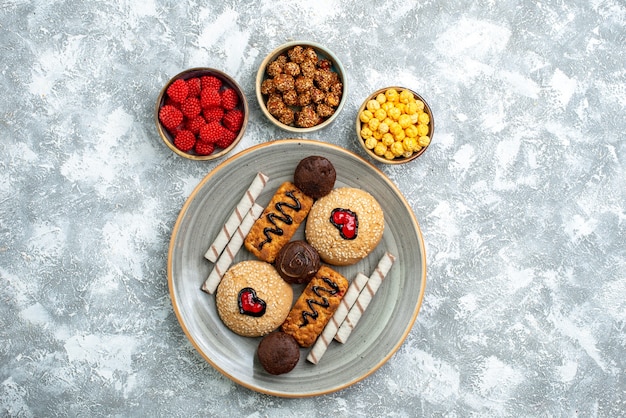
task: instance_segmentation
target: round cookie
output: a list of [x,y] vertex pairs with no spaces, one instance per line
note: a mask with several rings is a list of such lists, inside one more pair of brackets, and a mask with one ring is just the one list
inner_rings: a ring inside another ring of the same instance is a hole
[[332,163],[324,157],[318,156],[309,156],[300,161],[294,173],[294,184],[303,192],[314,199],[318,199],[328,194],[333,189],[336,179],[336,172]]
[[384,215],[381,207],[374,197],[365,191],[354,188],[344,187],[335,189],[325,196],[315,202],[309,213],[305,230],[306,239],[317,251],[324,262],[334,265],[351,265],[366,257],[378,244],[383,236],[384,228]]
[[263,368],[269,373],[273,375],[277,375],[289,372],[295,367],[299,360],[300,356],[299,346],[294,337],[281,331],[268,334],[261,341],[257,350],[257,356]]
[[237,334],[248,337],[256,337],[265,335],[278,328],[286,318],[290,310],[293,299],[293,288],[283,280],[273,266],[265,262],[256,260],[248,260],[235,264],[226,272],[217,289],[216,296],[217,311],[221,319],[227,327]]
[[308,283],[320,268],[320,257],[315,248],[303,240],[291,241],[282,247],[275,260],[275,267],[282,278],[287,282],[293,284],[299,284]]

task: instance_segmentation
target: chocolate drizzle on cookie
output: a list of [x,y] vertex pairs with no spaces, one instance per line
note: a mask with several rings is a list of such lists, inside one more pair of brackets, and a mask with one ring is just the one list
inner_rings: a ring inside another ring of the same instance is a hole
[[299,327],[303,327],[309,324],[309,318],[316,320],[320,314],[313,305],[317,305],[323,308],[326,308],[330,306],[328,299],[320,293],[323,292],[333,295],[337,294],[339,290],[339,286],[329,278],[325,277],[322,279],[330,288],[319,286],[313,286],[312,290],[319,299],[307,299],[306,301],[310,311],[304,310],[303,309],[302,316],[303,323]]
[[292,191],[288,191],[283,194],[294,202],[292,203],[282,201],[275,204],[275,208],[280,214],[273,212],[268,213],[266,217],[273,226],[274,224],[274,228],[268,227],[264,228],[263,232],[266,238],[265,240],[258,245],[259,250],[262,249],[265,244],[272,242],[272,238],[271,234],[282,236],[284,232],[282,228],[277,225],[276,221],[280,221],[287,225],[291,225],[293,222],[293,218],[284,211],[283,207],[289,208],[297,212],[301,210],[302,207],[300,201],[295,196]]

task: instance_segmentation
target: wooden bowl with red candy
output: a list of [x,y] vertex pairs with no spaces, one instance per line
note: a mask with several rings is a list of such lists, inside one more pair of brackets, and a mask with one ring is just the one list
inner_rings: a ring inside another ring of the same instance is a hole
[[237,82],[228,75],[218,70],[210,68],[193,68],[184,71],[171,78],[161,91],[157,99],[155,111],[155,122],[160,136],[166,145],[179,156],[194,160],[212,160],[223,156],[230,152],[240,141],[246,129],[249,112],[246,97]]

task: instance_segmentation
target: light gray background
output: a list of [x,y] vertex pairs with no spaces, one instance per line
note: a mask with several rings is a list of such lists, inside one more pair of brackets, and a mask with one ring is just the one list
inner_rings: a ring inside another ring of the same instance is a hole
[[[624,416],[626,412],[626,204],[625,200],[626,6],[623,0],[557,1],[319,1],[189,2],[135,1],[4,1],[0,2],[0,170],[0,415],[15,416],[455,416]],[[194,162],[175,155],[159,140],[152,117],[157,94],[168,78],[189,67],[210,66],[231,74],[244,88],[252,109],[248,129],[237,150],[289,135],[265,121],[254,96],[256,68],[268,52],[284,42],[300,39],[321,42],[341,58],[348,75],[348,102],[336,122],[327,129],[305,136],[340,145],[360,154],[353,127],[357,109],[369,92],[388,85],[405,85],[421,93],[434,109],[436,129],[431,148],[413,165],[380,167],[403,191],[421,224],[427,249],[428,285],[422,309],[406,342],[387,364],[366,380],[337,393],[310,399],[278,399],[240,388],[207,364],[186,339],[173,312],[167,288],[166,263],[170,232],[186,197],[217,162]]]

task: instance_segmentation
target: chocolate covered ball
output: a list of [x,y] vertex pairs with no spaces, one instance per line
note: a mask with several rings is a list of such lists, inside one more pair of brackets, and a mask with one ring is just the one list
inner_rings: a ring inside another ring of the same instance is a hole
[[273,375],[277,375],[289,372],[295,367],[299,360],[300,354],[299,346],[294,337],[283,332],[278,331],[266,335],[261,341],[257,350],[257,356],[263,368],[269,373]]
[[299,284],[308,283],[320,268],[320,258],[316,249],[303,240],[298,240],[289,242],[281,248],[275,260],[275,267],[281,277],[287,282],[293,284]]
[[329,193],[333,189],[336,179],[336,172],[332,163],[326,158],[319,156],[310,156],[300,161],[294,173],[294,184],[307,195],[315,199],[321,198]]

